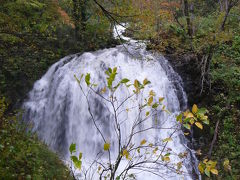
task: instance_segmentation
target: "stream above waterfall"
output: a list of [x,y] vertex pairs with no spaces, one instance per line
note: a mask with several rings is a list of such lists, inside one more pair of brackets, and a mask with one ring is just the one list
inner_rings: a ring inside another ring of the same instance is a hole
[[[193,173],[197,163],[197,160],[194,154],[187,146],[187,140],[182,131],[173,131],[182,127],[176,121],[176,116],[183,110],[187,109],[187,98],[182,86],[182,81],[178,74],[174,72],[166,59],[161,55],[147,51],[145,43],[133,40],[127,37],[121,36],[124,30],[124,26],[117,26],[117,31],[113,34],[116,38],[119,36],[128,42],[113,48],[105,49],[94,52],[86,52],[82,54],[74,54],[63,58],[58,62],[51,66],[44,76],[34,84],[34,86],[23,106],[25,110],[24,117],[25,121],[31,123],[33,126],[32,130],[38,134],[39,138],[49,146],[53,150],[57,152],[65,159],[69,159],[70,155],[69,150],[70,143],[76,143],[78,151],[83,153],[83,166],[93,161],[99,153],[102,153],[101,161],[106,161],[107,156],[103,149],[103,141],[98,131],[94,126],[89,113],[87,100],[83,93],[88,92],[89,100],[94,117],[100,130],[109,143],[112,159],[116,159],[118,155],[118,138],[114,130],[114,125],[112,121],[114,118],[114,113],[110,105],[95,93],[89,92],[87,84],[83,83],[83,92],[80,89],[79,85],[75,77],[79,77],[88,73],[91,75],[91,81],[95,84],[97,84],[96,91],[99,92],[106,87],[106,76],[105,71],[109,68],[117,67],[117,75],[115,81],[118,82],[125,78],[129,79],[131,83],[136,79],[142,83],[146,77],[151,83],[144,90],[140,95],[134,96],[124,103],[119,110],[119,117],[121,129],[122,144],[126,143],[132,127],[139,112],[138,105],[143,102],[145,97],[147,97],[150,91],[154,91],[158,97],[164,97],[163,104],[170,113],[160,111],[138,127],[139,130],[146,129],[149,127],[158,127],[139,134],[133,138],[132,144],[139,144],[143,139],[154,144],[159,144],[158,152],[165,144],[162,140],[171,137],[172,141],[168,142],[165,148],[171,160],[172,166],[182,161],[182,169],[183,173],[179,173],[168,167],[168,163],[163,163],[163,166],[158,170],[162,173],[162,178],[151,173],[135,170],[131,172],[140,180],[157,179],[194,179]],[[117,99],[116,103],[123,102],[127,97],[131,96],[132,87],[127,88],[123,86],[116,91],[115,99]],[[128,161],[124,160],[119,167],[119,171],[125,167]],[[185,153],[186,157],[183,159],[178,155]],[[93,179],[97,179],[97,175],[93,175]],[[109,97],[107,91],[104,97]],[[80,174],[79,179],[82,178]]]

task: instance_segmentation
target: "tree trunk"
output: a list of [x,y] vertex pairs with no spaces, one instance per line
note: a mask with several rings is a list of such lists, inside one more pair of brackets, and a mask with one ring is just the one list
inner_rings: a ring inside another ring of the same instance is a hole
[[75,29],[75,39],[78,40],[79,36],[79,32],[80,28],[79,23],[80,18],[79,9],[79,1],[77,0],[73,0],[73,14]]
[[191,37],[192,37],[192,25],[189,13],[189,7],[188,0],[184,0],[184,14],[186,18],[187,24],[188,35]]
[[[76,40],[79,40],[80,37],[81,39],[83,35],[86,30],[87,18],[87,1],[89,0],[73,0],[73,14],[75,29],[75,36]],[[82,32],[81,34],[81,38],[79,35],[80,31]]]
[[223,10],[223,5],[221,1],[222,0],[218,0],[218,1],[220,8],[221,13]]
[[225,14],[224,19],[221,26],[221,31],[224,31],[225,26],[229,13],[231,9],[230,5],[227,9],[227,10]]
[[195,28],[192,22],[194,22],[194,4],[195,3],[191,2],[190,7],[190,14],[191,14],[190,18],[191,26],[192,35],[196,34],[195,33]]
[[225,0],[225,14],[224,19],[221,26],[221,30],[224,31],[225,25],[230,12],[233,7],[238,5],[239,1],[240,0]]
[[86,31],[87,17],[87,11],[86,13],[87,7],[87,0],[80,0],[80,4],[81,18],[81,28],[82,32],[85,32]]

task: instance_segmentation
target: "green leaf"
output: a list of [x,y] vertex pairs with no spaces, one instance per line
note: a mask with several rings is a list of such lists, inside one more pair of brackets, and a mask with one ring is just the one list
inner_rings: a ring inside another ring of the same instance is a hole
[[[107,80],[108,88],[112,90],[112,86],[113,82],[115,79],[117,72],[117,68],[116,67],[112,70],[110,67],[106,73],[108,76]],[[117,85],[115,89],[118,87]]]
[[129,79],[125,78],[121,80],[121,83],[126,83],[130,81]]
[[146,116],[149,116],[150,112],[148,110],[146,113]]
[[209,125],[209,120],[204,120],[203,123]]
[[75,152],[76,152],[76,144],[72,143],[69,148],[69,150],[71,154]]
[[82,153],[79,153],[79,160],[83,159],[82,158]]
[[81,169],[82,163],[82,161],[76,161],[78,162],[74,162],[74,164],[76,168]]
[[158,103],[154,103],[152,106],[152,108],[156,109],[159,105]]
[[88,72],[87,75],[85,77],[85,81],[88,87],[90,84],[90,74]]
[[185,128],[190,130],[191,128],[191,126],[187,123],[183,124],[183,125]]
[[71,156],[71,159],[75,164],[78,160],[76,156]]
[[120,85],[120,83],[119,83],[114,87],[115,91]]
[[109,76],[110,76],[110,72],[109,71],[105,71],[105,74]]
[[182,113],[178,115],[176,119],[177,119],[178,122],[182,123],[182,115],[183,117]]
[[76,76],[75,74],[74,77],[78,83],[79,85],[80,83],[80,81]]
[[204,115],[207,111],[208,110],[204,108],[200,108],[199,110],[198,108],[198,114],[200,114]]
[[114,67],[113,69],[113,73],[116,73],[117,71],[117,67]]
[[210,172],[206,167],[205,171],[204,171],[207,176],[210,177]]
[[84,75],[85,74],[81,74],[80,81],[81,81]]
[[112,69],[110,68],[108,68],[108,72],[111,73],[112,73]]
[[170,156],[172,154],[169,153],[167,153],[163,156]]

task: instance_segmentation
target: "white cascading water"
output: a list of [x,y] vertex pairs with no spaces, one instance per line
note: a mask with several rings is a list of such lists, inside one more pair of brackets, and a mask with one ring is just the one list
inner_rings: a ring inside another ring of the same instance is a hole
[[[125,40],[129,40],[129,42],[114,48],[106,49],[93,52],[87,52],[81,55],[77,54],[68,56],[51,66],[45,75],[35,83],[33,89],[29,94],[29,99],[22,105],[25,110],[24,119],[33,124],[33,131],[37,133],[41,139],[52,149],[60,153],[63,157],[68,158],[69,154],[68,149],[71,143],[76,143],[79,151],[83,153],[85,161],[94,159],[97,153],[103,151],[103,142],[98,132],[94,126],[89,113],[86,99],[83,95],[74,76],[80,77],[82,74],[91,73],[91,81],[98,85],[97,88],[99,91],[106,86],[105,76],[105,72],[108,68],[118,67],[118,72],[116,78],[116,82],[123,78],[128,78],[132,83],[136,78],[141,82],[146,78],[151,82],[140,96],[135,96],[124,103],[120,110],[122,112],[119,116],[121,123],[123,143],[129,134],[131,126],[138,114],[138,108],[130,108],[136,106],[142,101],[143,97],[147,97],[150,90],[154,91],[158,97],[165,97],[163,103],[171,113],[170,115],[165,112],[159,111],[157,117],[158,121],[157,126],[163,128],[175,128],[180,126],[176,121],[176,115],[187,106],[187,99],[182,87],[181,79],[168,64],[167,60],[162,55],[155,55],[147,51],[144,43],[141,43],[122,36],[124,29],[118,25],[118,32]],[[170,160],[172,164],[183,161],[183,174],[177,174],[165,166],[161,168],[162,178],[149,173],[137,172],[137,179],[142,180],[167,179],[192,179],[195,158],[186,145],[187,141],[181,131],[177,131],[172,137],[173,140],[168,143],[166,149],[171,150]],[[117,148],[116,137],[111,120],[113,117],[113,112],[111,106],[105,102],[94,93],[89,94],[92,112],[100,129],[111,145],[111,153],[116,155]],[[145,138],[148,142],[161,144],[163,139],[167,138],[173,133],[174,129],[153,129],[143,133],[139,134],[133,139],[133,143],[138,143]],[[121,87],[116,93],[117,102],[121,102],[132,93],[132,89],[127,90],[126,87]],[[156,125],[155,117],[152,117],[138,129],[151,127]],[[188,154],[184,161],[178,157],[178,154],[186,152],[187,150]],[[83,91],[87,92],[87,86],[82,82]],[[119,167],[124,166],[124,161]],[[108,93],[104,94],[107,98]]]

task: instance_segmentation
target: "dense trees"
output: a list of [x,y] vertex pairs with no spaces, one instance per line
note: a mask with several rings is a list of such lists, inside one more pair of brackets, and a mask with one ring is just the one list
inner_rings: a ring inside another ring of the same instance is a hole
[[[55,1],[22,0],[20,1],[2,1],[0,8],[0,63],[1,67],[0,74],[0,93],[5,96],[7,100],[10,104],[9,108],[12,108],[15,104],[19,106],[21,102],[26,96],[26,94],[30,89],[34,81],[41,77],[50,65],[57,61],[61,57],[74,53],[97,49],[116,44],[109,32],[111,32],[109,23],[92,2],[82,1],[77,1],[77,18],[75,13],[73,13],[73,2],[69,0]],[[79,10],[80,6],[88,6],[92,8],[87,7],[82,11]],[[79,38],[77,40],[75,34],[78,31]],[[75,21],[78,17],[80,22]]]

